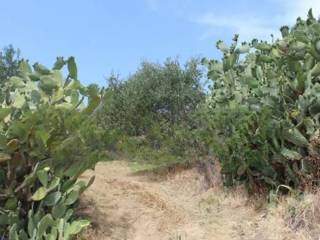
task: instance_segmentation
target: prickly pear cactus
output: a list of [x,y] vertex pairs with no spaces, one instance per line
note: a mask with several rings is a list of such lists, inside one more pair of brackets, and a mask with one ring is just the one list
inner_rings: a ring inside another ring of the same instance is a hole
[[[37,63],[31,67],[28,61],[22,60],[19,66],[19,74],[9,79],[0,93],[0,235],[11,240],[69,239],[90,224],[87,220],[76,220],[73,209],[77,206],[80,194],[92,183],[93,178],[87,183],[77,180],[78,176],[88,168],[92,168],[99,158],[99,142],[95,135],[98,131],[93,124],[95,111],[100,102],[101,97],[100,90],[94,85],[85,88],[77,78],[77,68],[73,56],[68,59],[58,58],[51,70]],[[61,70],[65,65],[68,71],[68,76],[64,77]]]
[[320,181],[319,168],[319,145],[314,139],[319,130],[320,104],[320,22],[314,18],[311,9],[306,20],[298,18],[296,24],[290,28],[286,26],[281,28],[282,38],[271,42],[254,40],[250,43],[238,44],[238,35],[234,38],[231,46],[227,46],[220,40],[216,47],[222,51],[223,57],[221,61],[213,60],[203,60],[208,67],[208,76],[213,82],[212,95],[208,100],[207,108],[211,118],[210,129],[214,129],[213,138],[210,144],[221,160],[226,183],[233,184],[239,181],[246,181],[250,187],[265,185],[275,187],[280,184],[303,187],[315,184]]

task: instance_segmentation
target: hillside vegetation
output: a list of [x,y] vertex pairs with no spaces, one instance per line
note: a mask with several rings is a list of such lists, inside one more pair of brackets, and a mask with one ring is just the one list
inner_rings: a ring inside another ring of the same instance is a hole
[[[73,239],[90,224],[89,220],[80,217],[75,211],[79,207],[80,194],[94,182],[94,176],[87,181],[78,179],[86,170],[93,169],[98,161],[126,158],[134,170],[151,170],[198,162],[211,171],[218,171],[225,186],[243,185],[249,194],[262,194],[271,202],[281,194],[291,192],[302,198],[304,191],[314,191],[319,187],[320,173],[320,22],[315,18],[310,10],[306,20],[298,18],[293,27],[284,26],[280,29],[282,37],[268,42],[255,39],[250,42],[239,43],[239,36],[235,35],[229,47],[222,41],[217,41],[217,48],[224,54],[221,60],[201,59],[192,59],[183,65],[177,60],[169,59],[163,64],[144,62],[136,72],[124,80],[114,75],[109,77],[105,89],[95,85],[84,86],[80,83],[74,56],[67,59],[59,57],[51,69],[37,63],[31,66],[27,60],[22,59],[11,46],[0,55],[0,147],[0,238],[12,240]],[[301,219],[297,208],[293,207],[289,220]],[[320,210],[314,207],[313,220],[318,221],[316,212]],[[210,82],[209,88],[204,84],[206,80]]]
[[249,187],[254,189],[263,185],[273,189],[281,184],[301,188],[317,186],[319,179],[319,143],[320,77],[320,23],[313,16],[310,9],[307,20],[298,19],[295,25],[291,28],[284,25],[281,29],[282,38],[270,43],[254,40],[250,44],[246,43],[238,44],[238,35],[233,39],[233,43],[229,48],[220,41],[216,46],[225,54],[221,61],[205,61],[209,69],[208,77],[214,81],[214,86],[206,107],[209,117],[209,123],[208,128],[212,129],[211,145],[222,163],[222,168],[227,185],[239,181],[245,181]]
[[147,151],[145,155],[156,154],[151,159],[162,153],[166,153],[165,158],[183,159],[204,156],[217,157],[221,163],[224,180],[227,185],[245,182],[250,190],[275,189],[280,185],[286,185],[295,188],[311,188],[317,185],[319,179],[318,164],[319,156],[320,66],[320,22],[314,18],[310,9],[307,20],[298,18],[296,24],[290,28],[286,26],[281,27],[282,38],[269,42],[256,40],[240,43],[236,34],[231,45],[227,46],[220,40],[216,46],[223,54],[223,58],[219,60],[202,59],[202,63],[208,68],[208,80],[212,82],[210,91],[206,91],[202,88],[200,67],[195,60],[188,63],[184,70],[176,61],[168,61],[162,65],[143,63],[140,69],[126,80],[122,82],[112,77],[106,90],[104,109],[100,115],[104,128],[116,131],[120,140],[114,150],[129,151],[131,157],[141,151]]
[[[76,235],[85,227],[89,225],[89,221],[77,218],[73,213],[79,202],[79,195],[92,183],[93,177],[88,183],[76,180],[86,169],[93,167],[101,154],[99,147],[99,134],[94,123],[94,111],[100,101],[99,91],[95,86],[83,87],[77,79],[77,67],[72,57],[67,60],[59,58],[51,70],[36,62],[32,68],[26,60],[20,60],[16,75],[8,78],[3,83],[0,98],[1,103],[0,116],[1,121],[0,130],[0,146],[1,150],[0,159],[0,235],[11,240],[38,239],[69,239]],[[66,65],[68,69],[68,76],[64,78],[60,70]],[[88,98],[88,104],[83,107],[82,102],[84,98]]]

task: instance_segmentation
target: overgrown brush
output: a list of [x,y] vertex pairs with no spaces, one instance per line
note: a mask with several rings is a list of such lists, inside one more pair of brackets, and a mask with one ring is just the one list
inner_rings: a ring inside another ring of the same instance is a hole
[[[82,86],[77,77],[77,69],[73,56],[67,60],[59,57],[51,70],[38,63],[31,67],[28,62],[24,60],[20,61],[17,76],[10,77],[4,84],[0,96],[0,221],[0,238],[13,240],[70,239],[88,225],[89,221],[75,218],[74,210],[77,205],[80,194],[92,183],[93,179],[86,183],[78,180],[79,175],[87,169],[93,167],[101,154],[103,136],[95,124],[94,115],[101,98],[99,89],[93,85],[86,87]],[[68,75],[65,79],[60,70],[66,65],[68,71]],[[87,97],[87,105],[81,103]]]
[[170,164],[187,158],[192,154],[195,149],[195,142],[192,129],[198,128],[193,116],[198,106],[206,98],[201,83],[202,72],[198,60],[191,59],[184,67],[176,60],[169,59],[163,64],[158,64],[147,62],[143,62],[138,70],[124,81],[120,81],[117,77],[113,76],[109,79],[109,83],[105,93],[103,111],[99,112],[99,120],[107,133],[115,133],[111,136],[117,144],[112,146],[114,151],[131,159],[145,160],[161,166]]
[[212,96],[207,99],[207,103],[204,109],[205,114],[203,137],[220,159],[226,183],[230,185],[240,181],[246,182],[251,190],[259,190],[263,185],[274,189],[280,184],[303,188],[319,184],[320,177],[319,170],[320,149],[319,132],[320,100],[320,21],[314,18],[310,9],[307,20],[298,19],[292,28],[285,26],[281,28],[282,38],[275,41],[269,42],[254,40],[250,43],[238,44],[238,36],[234,37],[232,45],[227,47],[221,40],[217,44],[217,48],[222,51],[223,57],[221,61],[213,60],[203,60],[208,67],[208,77],[213,81]]

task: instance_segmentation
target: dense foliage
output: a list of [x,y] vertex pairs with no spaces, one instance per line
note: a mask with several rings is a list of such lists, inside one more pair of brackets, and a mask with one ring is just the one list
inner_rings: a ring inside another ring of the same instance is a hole
[[221,163],[225,183],[229,186],[244,181],[251,190],[276,188],[282,184],[299,188],[319,186],[320,176],[320,21],[314,18],[310,10],[307,20],[298,19],[294,27],[281,27],[282,38],[271,42],[255,40],[239,44],[237,34],[230,47],[219,41],[216,45],[223,54],[222,60],[202,60],[208,69],[208,77],[212,82],[212,88],[207,94],[202,85],[202,73],[197,60],[191,60],[183,67],[175,60],[168,59],[164,64],[143,62],[139,70],[123,82],[114,76],[110,77],[107,88],[101,91],[97,85],[83,86],[78,79],[77,68],[73,56],[66,60],[59,57],[51,70],[37,63],[31,67],[27,61],[19,59],[18,52],[10,47],[0,54],[0,157],[0,238],[14,240],[71,239],[90,223],[86,220],[78,219],[74,212],[79,202],[79,196],[93,181],[86,183],[77,179],[86,169],[92,168],[105,152],[127,153],[130,158],[138,157],[144,159],[157,160],[162,165],[201,155],[215,155]]
[[[101,154],[100,141],[100,133],[93,123],[95,119],[95,110],[99,103],[101,96],[98,88],[94,85],[87,87],[82,86],[77,78],[77,69],[73,56],[67,60],[59,57],[51,70],[36,62],[32,68],[26,60],[20,60],[17,75],[6,79],[0,97],[1,106],[0,113],[0,236],[7,237],[11,240],[39,239],[69,239],[90,223],[86,220],[75,219],[74,209],[78,203],[79,195],[92,183],[93,179],[86,183],[82,181],[77,181],[78,176],[86,169],[93,167]],[[65,79],[60,70],[66,65],[69,73]],[[86,106],[82,103],[85,98],[88,98]]]
[[3,49],[0,53],[0,86],[2,86],[7,79],[12,76],[15,76],[17,73],[19,65],[19,61],[20,53],[19,49],[16,49],[11,45],[8,46],[3,48]]
[[101,115],[101,121],[105,128],[117,132],[118,136],[122,141],[121,151],[126,151],[129,149],[131,155],[143,149],[148,149],[146,155],[152,155],[153,150],[157,150],[161,149],[167,152],[166,157],[171,154],[181,156],[187,149],[193,140],[191,135],[190,129],[195,128],[193,116],[199,104],[204,101],[205,97],[202,87],[201,82],[202,73],[199,67],[199,63],[196,59],[190,60],[183,68],[177,60],[172,60],[168,59],[164,64],[156,64],[144,61],[139,69],[125,81],[121,81],[115,76],[109,78],[108,88],[106,89],[104,109]]
[[245,181],[252,190],[261,185],[273,187],[283,184],[299,187],[318,185],[320,178],[319,170],[320,144],[319,118],[320,114],[320,22],[314,18],[310,9],[307,20],[298,19],[295,25],[291,28],[285,26],[281,28],[282,38],[271,43],[255,40],[250,43],[238,44],[238,35],[233,40],[233,44],[228,47],[221,40],[216,45],[223,53],[222,61],[212,60],[204,60],[208,67],[208,77],[213,80],[212,96],[208,99],[205,111],[207,115],[206,132],[210,132],[212,138],[206,138],[222,163],[222,169],[227,184],[232,184],[238,181]]

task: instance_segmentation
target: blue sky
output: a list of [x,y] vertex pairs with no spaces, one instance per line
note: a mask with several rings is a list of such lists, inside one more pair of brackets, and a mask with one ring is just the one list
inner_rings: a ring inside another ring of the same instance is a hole
[[309,7],[313,7],[316,17],[320,12],[320,0],[154,0],[57,0],[53,1],[43,0],[0,0],[2,9],[1,14],[1,31],[0,46],[11,44],[21,49],[22,56],[29,59],[33,62],[38,61],[46,65],[51,66],[57,56],[75,56],[78,64],[79,76],[84,83],[97,83],[105,86],[105,77],[112,72],[119,73],[121,77],[125,77],[136,70],[142,60],[161,62],[168,57],[178,57],[183,61],[193,56],[206,57],[220,57],[215,47],[215,42],[220,39],[227,41],[231,39],[234,33],[239,33],[242,40],[257,38],[270,40],[271,32],[277,36],[279,27],[285,24],[292,24],[297,16],[305,16]]

